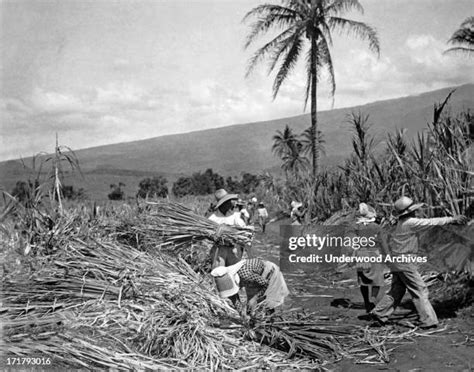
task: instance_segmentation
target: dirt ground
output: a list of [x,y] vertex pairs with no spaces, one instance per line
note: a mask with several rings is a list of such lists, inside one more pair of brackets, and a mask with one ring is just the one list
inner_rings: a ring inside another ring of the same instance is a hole
[[[358,364],[354,361],[347,359],[325,366],[331,371],[341,372],[352,371],[474,371],[474,306],[454,311],[446,311],[451,309],[440,308],[434,305],[441,323],[437,329],[427,331],[415,330],[416,335],[411,334],[407,337],[398,339],[395,343],[387,344],[390,358],[389,363],[379,364]],[[365,314],[362,297],[357,283],[355,270],[347,270],[342,273],[329,273],[315,276],[302,273],[284,273],[291,295],[284,307],[307,309],[330,321],[369,326],[371,321],[358,319],[357,317]],[[265,234],[257,233],[253,246],[252,255],[258,256],[279,264],[279,252],[280,242],[279,227],[281,222],[268,225]],[[395,322],[402,319],[415,320],[416,316],[413,306],[407,294],[401,305],[392,317]],[[398,335],[402,333],[413,332],[412,329],[399,325],[390,325],[386,330]]]

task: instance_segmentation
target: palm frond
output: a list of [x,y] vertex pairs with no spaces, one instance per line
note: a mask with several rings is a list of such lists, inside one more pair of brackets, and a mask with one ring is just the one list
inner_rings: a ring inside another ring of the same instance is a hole
[[278,93],[282,83],[285,81],[289,73],[294,67],[296,64],[302,49],[303,41],[300,34],[295,34],[294,38],[283,62],[279,69],[273,85],[273,98],[275,99]]
[[304,31],[304,24],[298,24],[300,25],[295,25],[293,29],[294,31],[290,36],[285,39],[280,41],[279,44],[274,47],[273,52],[270,58],[270,64],[268,70],[268,75],[272,72],[280,60],[282,55],[288,50],[298,35],[302,35]]
[[374,52],[378,55],[380,54],[380,46],[377,34],[373,28],[362,22],[355,21],[344,18],[338,17],[329,17],[328,22],[329,26],[333,29],[339,28],[343,33],[345,31],[348,35],[353,34],[359,38],[368,40],[369,44],[369,49]]
[[450,53],[455,52],[453,53],[458,53],[470,55],[472,53],[474,53],[474,48],[460,47],[452,47],[454,48],[450,48],[443,52],[443,54]]
[[361,13],[362,14],[364,13],[364,9],[363,7],[358,0],[337,0],[332,3],[326,7],[326,10],[327,14],[332,14],[337,15],[341,13],[353,10],[355,10]]
[[259,19],[251,25],[251,31],[246,39],[245,48],[248,48],[257,38],[271,29],[279,27],[280,28],[290,27],[294,22],[301,18],[295,10],[278,5],[264,4],[253,9],[246,14],[241,22],[246,22],[251,18],[257,17]]
[[332,59],[330,52],[329,46],[325,38],[319,38],[319,49],[321,53],[320,59],[321,67],[326,67],[328,74],[328,82],[331,87],[332,106],[334,106],[334,99],[336,88],[335,76],[334,67]]
[[290,38],[294,32],[294,28],[292,27],[281,33],[262,47],[258,49],[250,59],[247,68],[245,76],[248,77],[256,66],[264,59],[268,57],[271,57],[274,52],[280,47],[280,43],[284,40]]

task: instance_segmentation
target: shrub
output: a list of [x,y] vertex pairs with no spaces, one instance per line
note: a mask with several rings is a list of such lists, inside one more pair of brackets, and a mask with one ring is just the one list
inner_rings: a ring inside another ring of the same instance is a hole
[[141,198],[152,197],[166,197],[168,194],[168,190],[167,181],[165,177],[161,176],[155,176],[151,178],[146,178],[140,181],[139,185],[139,189],[137,193],[137,197]]

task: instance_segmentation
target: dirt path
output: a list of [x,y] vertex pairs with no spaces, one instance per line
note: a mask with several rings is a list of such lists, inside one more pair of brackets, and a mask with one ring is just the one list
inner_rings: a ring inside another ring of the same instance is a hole
[[[396,344],[390,345],[390,363],[376,365],[358,364],[350,360],[344,360],[326,367],[333,371],[435,371],[474,371],[474,316],[473,307],[458,311],[455,316],[445,317],[440,316],[441,325],[435,333],[419,332],[420,336],[401,339]],[[285,305],[292,308],[299,307],[315,312],[320,316],[325,316],[329,321],[348,323],[368,326],[370,322],[358,319],[358,316],[365,314],[361,295],[357,284],[355,271],[349,270],[342,273],[334,273],[317,276],[300,273],[284,273],[291,295]],[[278,264],[280,240],[279,231],[279,223],[268,225],[266,234],[257,233],[253,246],[253,254],[269,260]],[[408,295],[394,314],[395,319],[407,318],[412,319],[417,318]],[[410,329],[399,326],[389,326],[389,329],[397,334],[410,331]]]

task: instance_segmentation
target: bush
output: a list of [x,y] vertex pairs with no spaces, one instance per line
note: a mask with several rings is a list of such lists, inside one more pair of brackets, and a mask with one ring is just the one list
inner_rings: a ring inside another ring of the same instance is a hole
[[155,176],[151,178],[146,178],[140,181],[139,185],[139,189],[137,193],[137,197],[141,198],[152,197],[166,197],[168,194],[168,190],[167,181],[165,177],[161,176]]
[[120,182],[118,185],[114,184],[111,184],[110,187],[113,190],[108,195],[109,200],[124,200],[125,196],[125,194],[122,189],[122,188],[126,185]]

